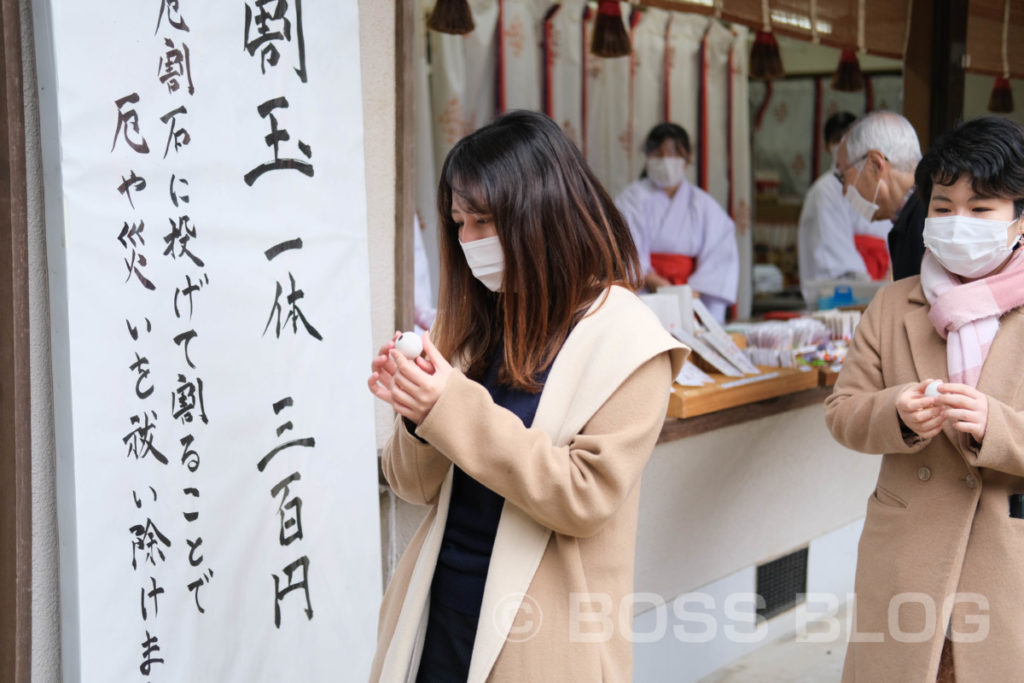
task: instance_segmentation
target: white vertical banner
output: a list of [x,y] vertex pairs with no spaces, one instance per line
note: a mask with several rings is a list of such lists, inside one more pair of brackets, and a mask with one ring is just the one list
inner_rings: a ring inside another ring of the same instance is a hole
[[589,48],[583,42],[583,17],[586,4],[584,0],[564,0],[545,19],[544,29],[546,38],[545,45],[546,49],[545,58],[546,113],[557,123],[578,148],[583,149],[582,131],[583,127],[583,103],[584,51]]
[[706,121],[706,129],[700,132],[706,141],[707,155],[702,161],[707,171],[707,192],[728,212],[732,211],[729,205],[729,170],[730,166],[729,141],[730,130],[729,109],[731,77],[730,66],[730,54],[734,37],[733,32],[716,20],[710,20],[704,37],[703,92]]
[[67,422],[59,456],[65,488],[61,501],[65,678],[88,681],[306,681],[366,678],[373,650],[381,585],[376,463],[371,396],[365,386],[370,355],[367,237],[357,4],[286,0],[241,0],[213,3],[190,0],[109,0],[99,12],[94,3],[40,0],[37,13],[42,53],[52,60],[55,116],[47,144],[59,146],[59,170],[47,169],[47,194],[62,197],[62,220],[49,226],[50,249],[61,256],[65,286],[50,292],[67,339],[55,339],[54,352]]
[[752,201],[752,178],[749,91],[749,82],[747,73],[748,53],[747,42],[748,28],[735,24],[732,28],[734,34],[729,61],[730,77],[729,81],[730,99],[730,186],[731,204],[727,209],[735,223],[740,259],[740,276],[737,306],[737,314],[740,319],[750,318],[752,303],[752,265],[753,261],[751,221]]
[[499,113],[517,109],[540,111],[542,107],[543,64],[542,59],[543,25],[545,16],[553,1],[549,0],[497,0],[500,6],[498,30],[500,34],[498,46],[500,52],[499,95]]
[[629,177],[634,180],[638,178],[645,165],[646,157],[643,151],[647,136],[653,127],[665,120],[665,54],[666,32],[671,14],[667,11],[653,8],[644,9],[633,34],[633,52],[631,58],[634,63],[632,99],[633,103],[632,142],[633,157]]
[[666,120],[682,126],[688,134],[693,152],[691,163],[687,164],[686,175],[689,182],[696,185],[698,180],[696,170],[699,163],[699,95],[701,79],[701,53],[703,37],[708,25],[708,18],[700,15],[687,14],[672,12],[666,39],[666,70],[668,83],[666,93]]
[[[585,88],[586,127],[584,145],[586,160],[613,198],[635,178],[631,177],[631,157],[633,153],[632,145],[630,88],[632,80],[632,59],[628,56],[609,58],[596,56],[590,52],[594,24],[591,24],[591,32],[585,36],[586,83]],[[630,16],[629,4],[620,2],[620,12],[627,23]]]

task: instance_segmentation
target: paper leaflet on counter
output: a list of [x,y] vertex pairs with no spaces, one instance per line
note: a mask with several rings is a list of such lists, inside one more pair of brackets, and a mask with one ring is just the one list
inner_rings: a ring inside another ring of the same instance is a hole
[[683,367],[675,378],[674,382],[680,385],[685,386],[698,387],[713,383],[714,380],[693,363],[689,360],[685,360]]
[[696,330],[696,322],[694,318],[693,298],[692,289],[687,285],[671,285],[658,288],[657,295],[662,296],[673,296],[678,312],[681,329],[688,333],[693,334]]
[[679,306],[679,301],[675,296],[668,294],[654,293],[656,294],[640,294],[639,297],[656,315],[664,328],[673,334],[679,330],[684,329],[681,313]]
[[742,377],[745,373],[738,368],[702,339],[695,335],[679,330],[671,334],[691,348],[693,352],[702,358],[720,373],[732,377]]
[[[730,377],[740,377],[746,374],[756,374],[760,372],[746,357],[729,336],[717,323],[703,304],[693,296],[689,285],[660,287],[657,293],[639,295],[658,317],[664,327],[678,339],[691,348],[694,353],[702,358],[718,372]],[[710,321],[717,334],[705,330],[695,317],[695,313]]]
[[702,302],[698,299],[693,299],[692,303],[693,309],[700,321],[707,331],[703,333],[697,332],[707,342],[745,374],[757,374],[761,372],[750,360],[735,343],[732,338],[721,326]]

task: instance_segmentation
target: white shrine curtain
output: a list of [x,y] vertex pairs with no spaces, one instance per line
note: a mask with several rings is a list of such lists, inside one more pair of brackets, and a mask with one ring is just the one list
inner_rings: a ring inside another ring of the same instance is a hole
[[586,7],[586,0],[564,0],[559,4],[551,7],[546,17],[544,30],[545,42],[544,112],[560,125],[565,133],[577,146],[582,148],[583,108],[582,100],[584,43],[583,38],[583,17]]
[[[428,115],[417,114],[417,207],[426,227],[425,236],[432,267],[436,264],[435,208],[436,175],[448,150],[460,138],[491,120],[496,112],[522,108],[548,113],[581,149],[595,173],[613,196],[638,177],[644,164],[643,141],[651,128],[662,121],[674,121],[688,130],[694,155],[686,173],[689,181],[706,188],[737,221],[737,239],[749,241],[751,185],[750,117],[747,79],[747,29],[741,26],[729,27],[710,17],[620,3],[625,27],[630,33],[634,51],[628,58],[598,58],[588,52],[597,9],[593,0],[470,0],[476,28],[465,36],[450,36],[429,32],[429,89],[418,71],[416,105]],[[426,32],[424,18],[435,0],[421,0],[417,32]],[[741,311],[747,286],[742,284],[749,268],[741,269]]]
[[543,80],[542,51],[544,18],[552,4],[551,0],[499,0],[499,81],[498,110],[502,112],[515,109],[541,111],[542,101],[541,97]]
[[[586,109],[586,127],[584,152],[588,161],[611,195],[615,196],[631,181],[632,133],[630,126],[631,104],[629,94],[631,79],[631,60],[628,56],[616,58],[602,58],[589,54],[589,38],[586,43],[586,84],[584,105]],[[629,3],[620,3],[625,19],[630,16]],[[594,21],[587,22],[592,32]]]
[[632,33],[633,59],[633,161],[630,171],[631,180],[638,178],[644,165],[643,145],[650,130],[665,119],[665,56],[666,34],[671,12],[651,8],[643,11]]
[[667,87],[665,120],[676,123],[684,128],[689,135],[693,154],[686,172],[688,182],[698,184],[697,169],[700,163],[698,130],[699,120],[699,97],[701,78],[701,61],[702,41],[709,22],[707,16],[673,13],[668,29],[666,43],[666,57]]

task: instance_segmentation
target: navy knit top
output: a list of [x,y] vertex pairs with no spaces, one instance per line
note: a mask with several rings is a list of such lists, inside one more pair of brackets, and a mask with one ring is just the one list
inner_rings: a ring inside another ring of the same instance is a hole
[[[501,496],[480,484],[455,465],[449,510],[439,556],[432,583],[432,600],[465,614],[479,616],[489,563],[504,500]],[[539,403],[541,392],[530,393],[499,384],[498,376],[502,363],[502,353],[499,349],[482,382],[496,404],[514,412],[527,428],[531,426]],[[548,369],[536,379],[542,386],[546,380]]]

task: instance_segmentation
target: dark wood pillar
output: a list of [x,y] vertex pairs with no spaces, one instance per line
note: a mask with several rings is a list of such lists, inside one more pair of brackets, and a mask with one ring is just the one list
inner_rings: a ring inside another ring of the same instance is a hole
[[415,3],[404,0],[395,0],[396,53],[395,58],[396,86],[396,124],[395,147],[396,158],[395,229],[395,325],[398,330],[412,330],[414,314],[414,252],[413,215],[415,208],[415,120],[414,103],[415,57]]
[[0,60],[3,76],[0,92],[0,680],[20,683],[29,680],[31,664],[31,478],[27,212],[23,94],[19,0],[0,0]]
[[917,131],[923,150],[927,148],[935,138],[952,128],[962,118],[964,99],[964,62],[966,51],[966,32],[969,0],[914,0],[913,5],[910,35],[904,62],[904,112]]

